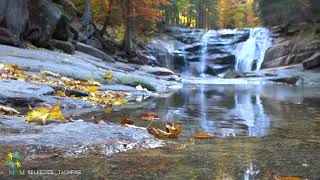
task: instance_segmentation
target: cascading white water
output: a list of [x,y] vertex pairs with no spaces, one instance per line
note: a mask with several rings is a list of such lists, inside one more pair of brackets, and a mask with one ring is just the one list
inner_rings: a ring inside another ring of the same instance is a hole
[[238,44],[234,53],[236,57],[236,64],[235,68],[237,71],[244,72],[248,72],[253,70],[255,71],[260,70],[262,64],[267,50],[272,44],[272,40],[270,35],[270,31],[266,28],[254,28],[250,29],[250,35],[247,41]]
[[202,46],[200,60],[200,72],[202,77],[205,77],[205,73],[207,61],[207,56],[208,44],[210,39],[216,31],[212,30],[207,31],[203,36],[202,35],[201,42]]

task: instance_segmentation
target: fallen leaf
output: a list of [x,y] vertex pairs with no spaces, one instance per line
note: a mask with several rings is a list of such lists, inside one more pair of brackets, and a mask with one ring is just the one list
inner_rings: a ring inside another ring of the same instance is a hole
[[52,119],[62,120],[63,122],[64,118],[64,117],[62,113],[61,114],[60,106],[60,102],[59,102],[51,108],[50,112],[49,119],[54,120]]
[[106,107],[105,110],[106,113],[111,113],[113,109],[112,107]]
[[191,136],[197,139],[209,139],[215,137],[213,135],[206,133],[198,133],[194,134]]
[[49,116],[49,109],[44,107],[40,107],[38,108],[37,108],[28,113],[26,117],[26,121],[30,123],[30,122],[34,120],[39,119],[43,122],[47,122],[46,121]]
[[50,108],[49,106],[45,107],[39,107],[35,109],[34,108],[31,112],[27,113],[26,120],[26,121],[30,123],[31,121],[36,120],[41,120],[42,124],[46,124],[48,120],[56,120],[54,119],[60,120],[64,120],[64,117],[62,113],[61,114],[60,106],[60,102],[58,102],[58,103]]
[[101,86],[101,83],[98,82],[92,79],[87,81],[88,85],[93,86]]
[[147,121],[151,121],[156,120],[161,118],[155,113],[145,113],[142,118],[142,119]]
[[154,135],[155,136],[159,138],[176,138],[181,134],[182,130],[181,126],[177,124],[173,123],[169,123],[165,125],[165,130],[162,130],[158,128],[149,128],[148,131],[149,133]]
[[287,176],[280,176],[279,180],[303,180],[303,179],[299,177]]
[[92,121],[96,124],[102,125],[106,125],[107,124],[104,120],[100,119],[97,119],[95,115],[93,115],[91,119],[92,119]]
[[320,123],[320,117],[318,117],[314,119],[313,122],[316,123]]
[[107,79],[112,79],[112,74],[110,72],[106,72],[104,78]]
[[18,111],[12,108],[3,106],[0,106],[0,114],[3,115],[16,115],[20,114]]
[[60,75],[56,73],[52,73],[54,72],[44,70],[44,71],[39,72],[43,75],[50,76],[58,78],[60,77]]
[[117,106],[123,105],[123,104],[127,102],[126,100],[122,99],[117,99],[113,104]]
[[171,137],[174,138],[176,138],[181,134],[182,130],[181,126],[179,124],[173,123],[167,123],[166,126],[165,131],[169,133],[171,133]]
[[120,122],[121,125],[134,125],[134,120],[133,120],[126,118],[124,120],[123,118]]
[[148,129],[148,131],[149,133],[154,135],[155,136],[159,138],[167,138],[171,137],[172,134],[157,128],[152,128]]

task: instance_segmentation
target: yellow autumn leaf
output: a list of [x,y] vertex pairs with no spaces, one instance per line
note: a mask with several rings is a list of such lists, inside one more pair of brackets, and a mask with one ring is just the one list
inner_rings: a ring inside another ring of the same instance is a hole
[[59,102],[51,108],[49,118],[51,120],[55,119],[60,120],[64,120],[64,117],[62,113],[61,114],[60,106],[60,102]]
[[65,93],[66,92],[61,91],[57,91],[56,94],[57,96],[61,96],[62,97],[66,96]]
[[113,109],[111,108],[113,107],[106,107],[105,110],[106,113],[111,113]]
[[40,107],[38,108],[37,108],[28,113],[26,117],[26,121],[29,122],[33,121],[34,120],[39,119],[43,121],[46,121],[49,115],[49,109],[48,109],[44,107]]
[[87,80],[88,85],[93,86],[101,86],[101,83],[98,82],[92,79],[91,80]]
[[88,93],[94,93],[95,94],[97,92],[98,88],[97,86],[90,86],[87,90]]
[[117,106],[123,105],[123,104],[127,102],[126,100],[122,99],[117,99],[116,102],[115,100],[113,104]]
[[106,78],[104,79],[112,79],[112,74],[110,72],[106,72],[104,77]]
[[61,112],[60,107],[60,102],[58,102],[58,103],[51,108],[52,109],[45,107],[41,107],[33,109],[32,111],[27,114],[26,119],[27,122],[30,122],[34,120],[41,120],[42,124],[47,124],[45,123],[49,120],[59,119],[57,120],[64,120],[64,117]]

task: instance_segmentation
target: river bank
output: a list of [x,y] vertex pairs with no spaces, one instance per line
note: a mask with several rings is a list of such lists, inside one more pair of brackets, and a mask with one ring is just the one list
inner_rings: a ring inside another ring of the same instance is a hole
[[[16,80],[3,76],[0,81],[0,101],[2,105],[16,109],[21,113],[18,117],[10,116],[0,115],[0,119],[1,138],[0,142],[2,147],[28,147],[35,150],[45,149],[49,151],[57,151],[60,155],[67,154],[73,154],[77,155],[92,152],[99,146],[98,151],[108,155],[117,152],[126,151],[133,148],[138,148],[157,147],[161,145],[161,141],[157,140],[145,130],[131,128],[127,128],[120,126],[120,120],[125,117],[119,116],[119,122],[111,123],[108,122],[108,117],[103,118],[107,124],[101,125],[92,121],[90,117],[83,119],[78,118],[84,113],[100,111],[105,108],[99,104],[93,104],[80,98],[72,98],[72,95],[83,97],[89,96],[90,92],[80,91],[54,85],[49,82],[61,79],[67,78],[85,82],[89,80],[101,84],[98,91],[103,92],[125,93],[127,95],[125,99],[126,103],[122,106],[114,106],[112,111],[124,111],[142,106],[147,99],[151,97],[159,97],[166,96],[182,87],[179,76],[173,72],[165,68],[142,65],[126,64],[119,62],[106,62],[102,60],[81,52],[77,52],[73,55],[42,49],[22,49],[4,45],[0,45],[0,64],[4,65],[17,65],[23,73],[23,80]],[[25,118],[30,106],[34,108],[41,106],[55,105],[58,101],[61,105],[61,111],[65,117],[73,117],[75,122],[61,123],[57,121],[44,126],[25,122]],[[57,94],[61,91],[70,94],[62,97]],[[108,79],[105,78],[106,71],[111,77]],[[59,74],[59,79],[51,76],[56,74]],[[36,81],[30,81],[28,77],[32,77]],[[89,141],[82,141],[85,139]]]

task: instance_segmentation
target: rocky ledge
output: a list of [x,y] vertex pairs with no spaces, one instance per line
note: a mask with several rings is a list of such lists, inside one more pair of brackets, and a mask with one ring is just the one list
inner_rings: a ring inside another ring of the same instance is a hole
[[311,23],[302,23],[300,24],[296,24],[277,26],[272,28],[272,32],[273,44],[271,48],[266,52],[265,59],[262,65],[262,68],[272,68],[281,66],[285,66],[303,63],[305,69],[311,69],[315,68],[320,67],[320,57],[319,53],[320,47],[320,23],[309,24]]
[[[128,64],[117,62],[106,61],[82,52],[77,51],[72,55],[60,52],[41,49],[22,49],[4,45],[0,45],[0,64],[11,64],[18,65],[20,69],[28,75],[40,75],[44,71],[49,71],[64,77],[82,81],[93,80],[101,84],[99,91],[125,92],[130,94],[127,99],[130,105],[138,104],[149,96],[160,96],[176,90],[182,87],[180,76],[171,71],[164,68],[145,65]],[[43,149],[50,150],[64,154],[71,155],[85,154],[88,150],[109,155],[116,152],[124,151],[135,148],[149,148],[161,146],[161,141],[157,140],[145,130],[132,128],[127,128],[114,124],[104,124],[94,123],[89,119],[77,120],[65,123],[57,122],[49,123],[49,125],[42,126],[31,123],[26,123],[24,116],[11,116],[0,115],[0,144],[3,146],[12,146],[25,147],[35,151]],[[67,117],[71,115],[79,116],[99,110],[99,105],[92,104],[79,98],[60,97],[56,93],[62,89],[70,95],[81,96],[88,96],[86,92],[74,90],[39,82],[23,81],[13,79],[9,80],[4,78],[0,83],[0,105],[12,107],[20,111],[22,115],[29,111],[29,105],[32,107],[51,105],[61,102],[61,112]],[[111,74],[113,78],[105,78],[106,71]],[[127,107],[121,107],[122,111]]]

